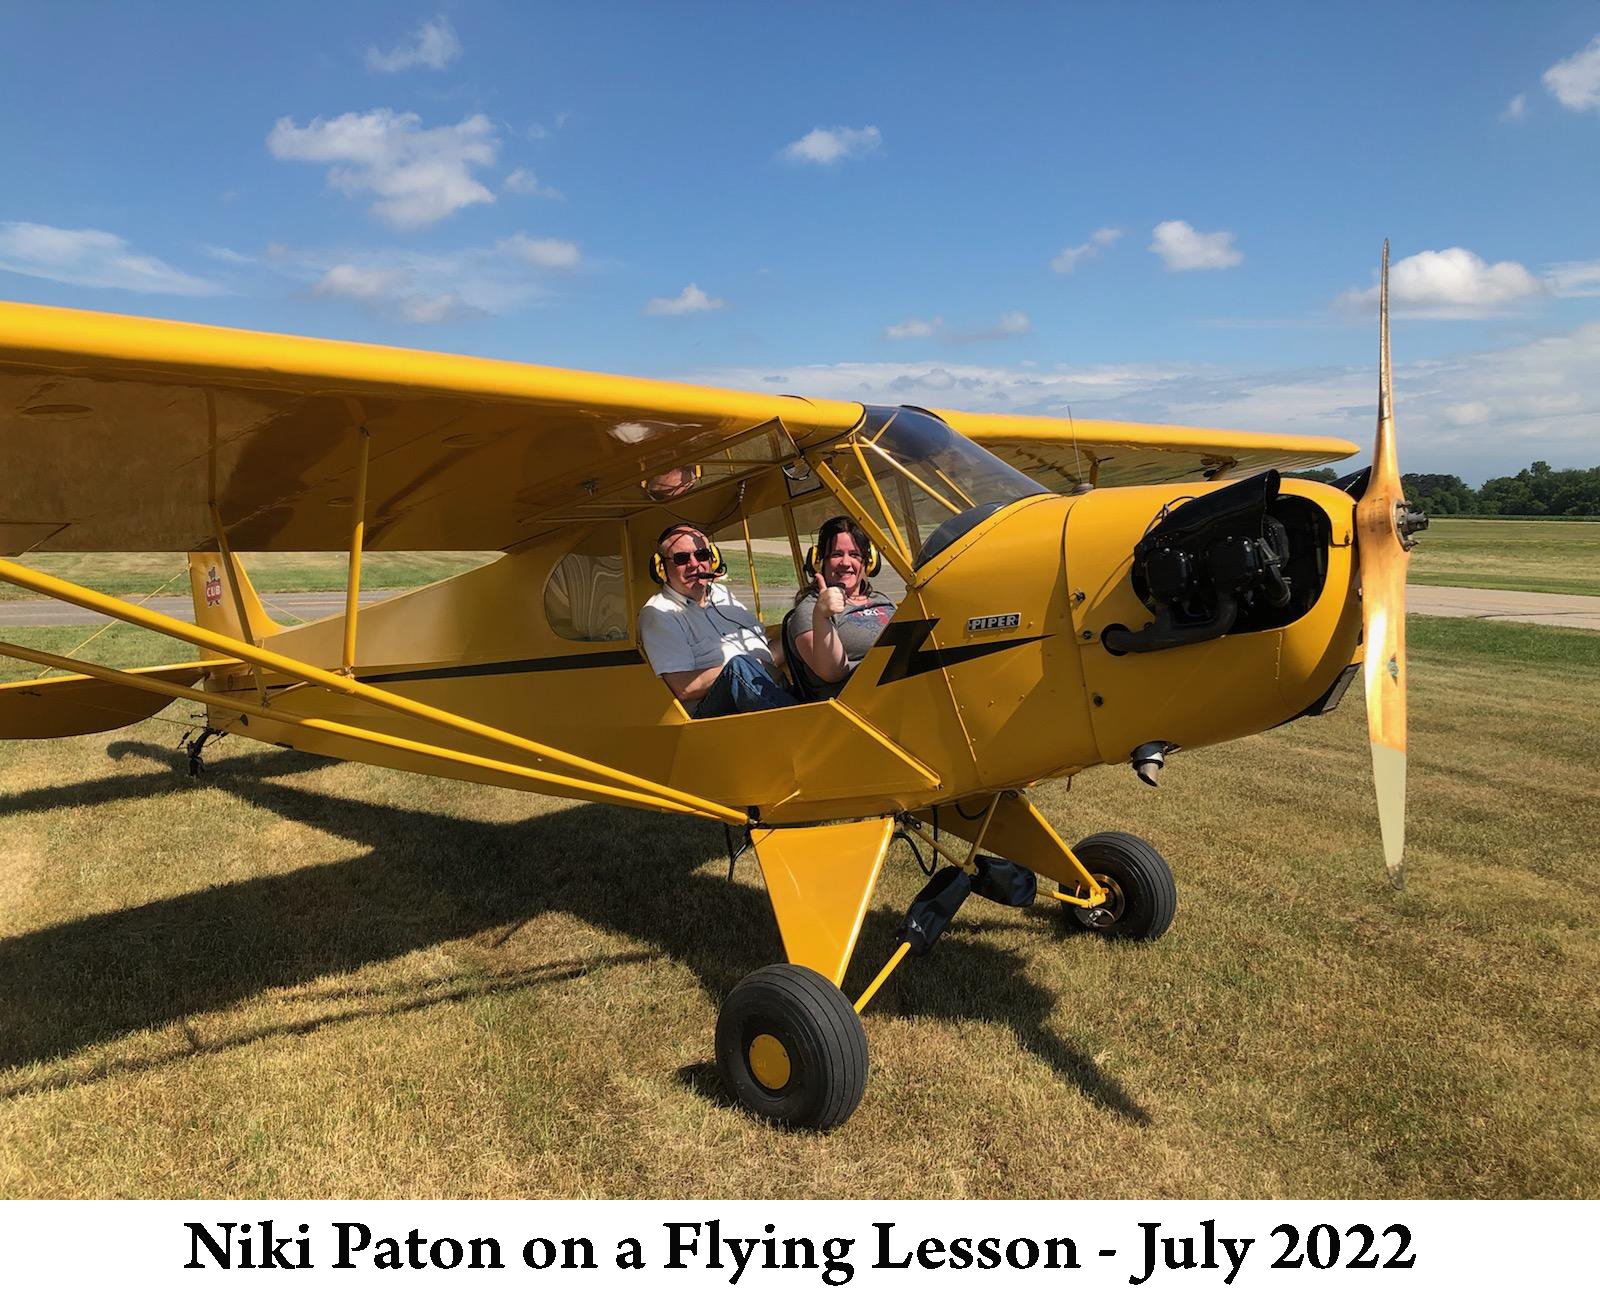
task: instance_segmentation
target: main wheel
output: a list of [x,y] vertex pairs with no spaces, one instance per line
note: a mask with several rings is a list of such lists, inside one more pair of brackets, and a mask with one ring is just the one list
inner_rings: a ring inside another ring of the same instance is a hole
[[792,964],[773,964],[754,971],[733,989],[719,1013],[716,1030],[716,1059],[723,1081],[740,1104],[759,1116],[787,1126],[825,1130],[841,1124],[853,1113],[863,1095],[867,1074],[867,1040],[858,1014],[836,985],[812,969]]
[[1071,913],[1084,926],[1109,938],[1142,941],[1155,940],[1168,930],[1176,909],[1176,884],[1167,862],[1150,844],[1131,834],[1113,831],[1093,834],[1075,845],[1073,852],[1109,895],[1103,906],[1094,911],[1072,906]]

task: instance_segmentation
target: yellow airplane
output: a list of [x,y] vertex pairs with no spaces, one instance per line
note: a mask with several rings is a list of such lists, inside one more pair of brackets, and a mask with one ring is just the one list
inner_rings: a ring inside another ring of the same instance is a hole
[[[1411,532],[1426,523],[1401,501],[1390,398],[1385,248],[1379,422],[1371,480],[1332,486],[1278,475],[1355,452],[1345,440],[976,414],[743,393],[452,356],[21,305],[0,305],[0,551],[169,551],[189,553],[193,625],[0,559],[0,579],[196,646],[196,660],[123,671],[4,642],[0,654],[68,673],[0,687],[0,739],[77,735],[117,729],[183,699],[205,708],[206,728],[329,757],[717,821],[755,847],[787,957],[735,986],[717,1018],[715,1056],[729,1092],[754,1113],[785,1124],[829,1128],[860,1103],[868,1065],[861,1011],[905,954],[925,954],[971,892],[1013,906],[1048,898],[1106,937],[1154,940],[1173,920],[1176,885],[1163,857],[1132,834],[1096,833],[1070,848],[1024,792],[1039,781],[1124,761],[1151,783],[1168,756],[1330,710],[1363,660],[1386,861],[1399,879],[1405,762],[1404,576]],[[660,532],[687,519],[745,564],[758,616],[776,632],[788,594],[763,602],[756,551],[786,550],[800,584],[807,543],[821,521],[843,512],[858,520],[904,595],[880,639],[836,698],[758,713],[694,720],[643,657],[638,621]],[[855,1003],[839,990],[891,840],[898,833],[945,862],[908,912],[899,947]],[[345,613],[286,628],[269,619],[238,556],[241,551],[348,551]],[[494,563],[358,610],[363,553],[394,549],[503,551]]]

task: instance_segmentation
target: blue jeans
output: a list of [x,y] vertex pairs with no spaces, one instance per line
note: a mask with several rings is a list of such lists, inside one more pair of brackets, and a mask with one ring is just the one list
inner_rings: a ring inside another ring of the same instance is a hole
[[731,659],[716,678],[707,694],[699,702],[691,714],[697,719],[702,719],[771,709],[794,705],[799,702],[779,685],[762,662],[752,655],[744,654]]

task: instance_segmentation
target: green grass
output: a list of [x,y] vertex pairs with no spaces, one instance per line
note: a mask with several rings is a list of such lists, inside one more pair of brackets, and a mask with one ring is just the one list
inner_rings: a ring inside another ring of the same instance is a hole
[[[226,739],[197,783],[174,749],[187,706],[115,735],[0,746],[0,1195],[55,1197],[1592,1197],[1599,1193],[1600,893],[1597,883],[1600,634],[1412,618],[1409,886],[1395,893],[1383,881],[1359,689],[1333,715],[1173,758],[1157,791],[1117,767],[1035,791],[1068,840],[1105,827],[1141,832],[1173,860],[1181,898],[1173,931],[1149,947],[1108,946],[1045,915],[971,901],[930,956],[901,966],[866,1013],[872,1078],[855,1118],[826,1138],[766,1129],[728,1105],[709,1061],[717,1005],[742,975],[782,954],[754,862],[747,855],[730,883],[717,827],[346,765]],[[923,879],[898,847],[875,896],[846,986],[854,994],[891,950],[901,914]],[[139,658],[150,646],[102,637],[111,661]],[[82,634],[59,628],[11,633],[37,644]]]
[[1600,595],[1600,525],[1568,520],[1538,521],[1440,518],[1432,520],[1411,557],[1408,580],[1418,584],[1533,591],[1561,594]]
[[[1600,526],[1572,520],[1535,521],[1441,518],[1433,521],[1412,556],[1408,580],[1419,584],[1600,595]],[[188,588],[183,557],[167,554],[36,554],[23,560],[32,567],[116,595],[147,594],[170,580],[165,593],[185,594]],[[348,560],[343,553],[295,553],[243,555],[247,570],[260,593],[344,590]],[[412,588],[466,571],[496,557],[492,552],[371,552],[364,557],[362,583],[368,590]],[[785,606],[796,588],[792,562],[786,555],[756,554],[756,567],[765,605]],[[740,543],[725,548],[732,583],[747,588],[749,565]],[[30,594],[0,582],[0,599],[31,598]]]
[[[757,553],[755,557],[755,574],[760,583],[764,608],[788,609],[798,588],[793,562],[789,556],[766,555]],[[748,589],[750,581],[750,565],[742,545],[736,545],[722,549],[728,568],[728,581],[740,589]]]
[[1520,667],[1536,665],[1558,671],[1564,669],[1581,673],[1600,673],[1600,634],[1521,622],[1492,622],[1480,619],[1415,616],[1407,620],[1408,652],[1424,654],[1425,660],[1436,652],[1460,659],[1491,659]]
[[[157,553],[39,553],[16,560],[38,571],[113,595],[147,594],[164,587],[162,594],[188,595],[187,560],[182,554]],[[348,572],[348,556],[341,552],[244,553],[239,557],[259,593],[345,590]],[[374,552],[363,555],[362,580],[363,589],[408,589],[462,573],[497,557],[499,552]],[[35,598],[32,593],[0,582],[0,599]]]
[[[187,595],[189,591],[185,556],[162,553],[84,554],[32,554],[17,560],[37,570],[111,595],[145,595],[162,588],[162,594]],[[243,553],[240,558],[253,584],[261,594],[346,590],[349,558],[342,552]],[[498,557],[498,552],[369,552],[363,557],[362,586],[364,590],[409,589],[466,572]],[[756,554],[756,570],[765,603],[787,603],[797,589],[793,564],[788,556]],[[749,585],[749,563],[741,543],[725,550],[731,580],[743,588]],[[36,598],[31,592],[0,582],[0,600]]]
[[[115,623],[101,626],[55,626],[39,628],[0,628],[0,639],[60,655],[80,658],[112,667],[123,667],[196,660],[204,655],[192,646],[162,635],[124,624]],[[0,683],[37,676],[43,669],[17,659],[0,656]]]

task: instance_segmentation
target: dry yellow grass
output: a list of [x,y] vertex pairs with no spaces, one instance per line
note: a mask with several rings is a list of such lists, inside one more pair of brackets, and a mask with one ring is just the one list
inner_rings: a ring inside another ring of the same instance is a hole
[[[740,976],[782,954],[753,859],[729,883],[717,827],[349,766],[226,740],[200,783],[186,777],[174,727],[153,720],[117,735],[0,747],[0,1193],[8,1196],[409,1197],[1591,1196],[1600,1193],[1600,1094],[1595,1090],[1599,803],[1586,775],[1600,767],[1600,637],[1414,620],[1411,884],[1400,894],[1383,884],[1359,697],[1331,717],[1174,759],[1159,793],[1112,769],[1041,791],[1040,801],[1069,837],[1112,826],[1143,832],[1174,861],[1181,895],[1174,931],[1151,947],[1111,947],[1042,915],[972,901],[930,957],[901,968],[866,1015],[873,1074],[858,1114],[828,1137],[769,1130],[728,1105],[709,1059],[716,1006]],[[896,849],[846,985],[853,992],[873,973],[921,876]],[[127,638],[110,642],[111,658],[147,656]]]

